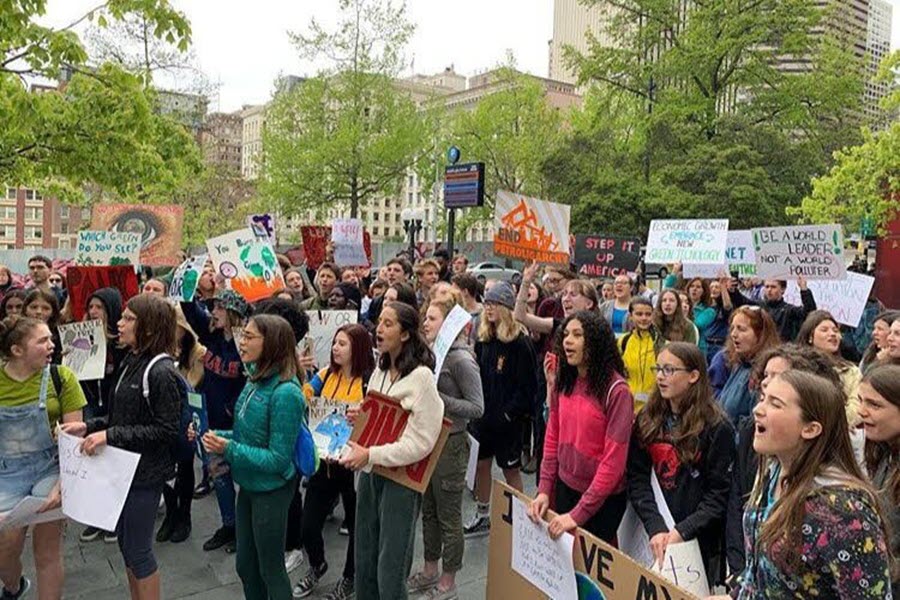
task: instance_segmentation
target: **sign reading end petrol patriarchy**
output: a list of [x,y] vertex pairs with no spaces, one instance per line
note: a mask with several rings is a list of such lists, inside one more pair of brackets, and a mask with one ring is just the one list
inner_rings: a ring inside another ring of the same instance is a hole
[[760,228],[752,230],[753,242],[756,254],[757,274],[760,278],[777,279],[796,279],[801,276],[809,280],[841,280],[846,278],[846,268],[843,256],[843,235],[840,225],[809,225],[800,226]]
[[495,205],[495,233],[493,243],[495,255],[538,262],[569,264],[569,236],[570,206],[541,200],[501,190],[497,195]]

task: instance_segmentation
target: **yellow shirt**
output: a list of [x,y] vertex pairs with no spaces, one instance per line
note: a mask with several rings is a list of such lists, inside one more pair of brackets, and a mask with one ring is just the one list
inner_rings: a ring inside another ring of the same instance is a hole
[[313,377],[311,381],[304,384],[303,389],[306,398],[321,397],[331,400],[352,403],[362,402],[364,396],[363,389],[363,381],[361,377],[351,378],[344,377],[341,373],[333,373],[327,368],[322,370]]
[[646,403],[655,387],[655,373],[652,368],[656,366],[656,354],[654,338],[648,332],[635,330],[619,338],[619,346],[626,369],[628,373],[627,382],[634,397],[635,413],[639,412]]

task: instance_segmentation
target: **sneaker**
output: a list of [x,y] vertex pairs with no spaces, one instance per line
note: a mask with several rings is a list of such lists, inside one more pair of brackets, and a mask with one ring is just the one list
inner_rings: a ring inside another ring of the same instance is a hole
[[169,541],[172,543],[181,543],[187,540],[190,536],[192,529],[190,518],[186,519],[178,519],[172,530],[171,536]]
[[407,578],[407,584],[408,594],[423,592],[437,585],[439,578],[439,574],[436,573],[432,576],[425,574],[424,571],[420,571]]
[[464,527],[464,537],[468,538],[479,537],[489,534],[490,530],[490,519],[489,514],[476,513]]
[[92,526],[87,526],[82,532],[79,537],[80,541],[85,542],[91,542],[97,540],[100,536],[102,532],[100,529]]
[[199,499],[204,497],[210,494],[212,490],[209,480],[204,480],[199,484],[195,487],[193,495],[194,499]]
[[537,458],[532,456],[529,461],[523,463],[522,471],[526,474],[532,474],[536,473],[538,465]]
[[167,515],[163,521],[155,537],[156,542],[161,543],[170,541],[175,525],[175,520],[173,515]]
[[5,587],[2,588],[2,592],[0,592],[0,599],[5,600],[16,600],[24,597],[27,592],[31,589],[31,581],[27,578],[21,575],[20,579],[18,592],[14,593],[9,592]]
[[233,540],[226,543],[223,548],[226,554],[235,554],[236,552],[236,540]]
[[285,553],[285,568],[288,573],[292,572],[304,562],[304,556],[302,550],[292,550]]
[[447,590],[442,590],[437,586],[434,587],[427,591],[422,597],[423,600],[457,600],[459,596],[455,585]]
[[212,551],[223,547],[230,543],[234,544],[235,538],[235,530],[233,526],[229,527],[223,526],[216,531],[211,538],[206,541],[203,545],[203,551]]
[[117,543],[117,536],[116,532],[108,532],[104,531],[103,534],[103,541],[110,544]]
[[327,572],[328,567],[327,563],[323,563],[320,567],[311,567],[307,573],[295,586],[292,592],[293,598],[303,598],[308,596],[313,592],[322,576]]
[[325,597],[325,600],[352,600],[355,596],[355,588],[353,579],[342,577],[336,584],[332,591]]
[[345,521],[341,523],[341,524],[338,531],[339,535],[344,536],[349,536],[349,529]]

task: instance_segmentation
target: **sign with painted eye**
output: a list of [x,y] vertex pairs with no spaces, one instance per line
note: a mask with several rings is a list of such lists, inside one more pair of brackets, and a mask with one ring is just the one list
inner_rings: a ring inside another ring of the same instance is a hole
[[91,229],[106,231],[139,233],[141,237],[140,264],[150,266],[176,266],[180,264],[179,253],[181,249],[182,237],[183,208],[176,206],[156,205],[101,204],[93,207]]

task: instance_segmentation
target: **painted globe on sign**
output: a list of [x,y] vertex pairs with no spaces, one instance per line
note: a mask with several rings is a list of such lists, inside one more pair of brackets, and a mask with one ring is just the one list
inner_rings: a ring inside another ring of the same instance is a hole
[[605,596],[599,587],[589,575],[575,571],[578,596],[579,600],[605,600]]

